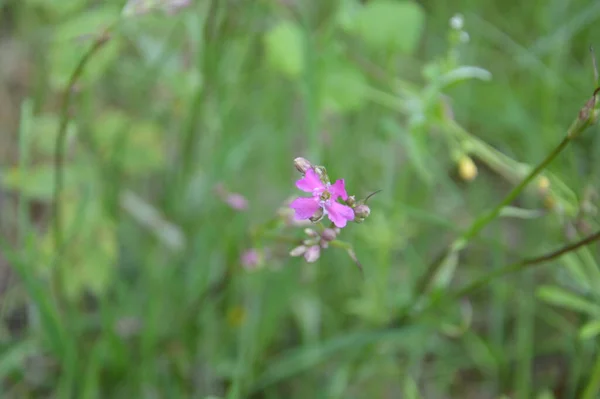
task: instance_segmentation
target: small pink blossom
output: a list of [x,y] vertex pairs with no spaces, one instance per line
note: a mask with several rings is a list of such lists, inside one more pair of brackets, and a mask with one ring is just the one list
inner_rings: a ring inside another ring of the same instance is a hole
[[248,207],[248,202],[245,197],[244,198],[241,194],[235,193],[230,193],[224,199],[227,204],[231,207],[236,210],[242,211],[247,209]]
[[261,255],[257,249],[252,248],[243,252],[241,256],[241,264],[245,269],[250,270],[257,268],[261,261]]
[[315,262],[319,259],[321,251],[321,249],[319,245],[314,245],[310,247],[309,247],[304,254],[304,257],[307,263],[313,263]]
[[229,205],[232,209],[240,211],[244,211],[248,209],[249,204],[247,199],[242,195],[238,193],[230,192],[226,189],[222,183],[216,185],[215,189],[218,195],[222,201]]
[[295,220],[303,220],[311,218],[321,208],[336,227],[341,228],[346,226],[347,221],[354,219],[354,212],[352,208],[336,201],[340,196],[343,200],[347,200],[348,196],[345,189],[345,184],[343,179],[337,181],[332,185],[329,183],[323,183],[317,174],[313,169],[308,169],[304,177],[296,182],[296,186],[301,190],[312,194],[312,197],[300,197],[295,199],[289,206],[295,210]]

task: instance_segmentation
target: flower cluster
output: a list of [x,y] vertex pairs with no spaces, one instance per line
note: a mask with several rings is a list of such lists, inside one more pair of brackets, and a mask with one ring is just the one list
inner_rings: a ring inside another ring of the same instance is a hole
[[[370,213],[368,206],[363,203],[357,203],[354,196],[348,196],[345,187],[345,183],[343,179],[338,180],[333,184],[331,184],[325,168],[321,166],[314,166],[304,158],[296,158],[294,163],[298,171],[303,172],[303,177],[296,182],[296,186],[301,190],[312,195],[309,197],[300,197],[295,199],[289,206],[295,211],[295,220],[304,220],[308,219],[314,222],[318,222],[326,215],[334,226],[340,229],[346,226],[348,221],[362,222]],[[344,203],[339,202],[340,198]]]
[[290,256],[296,257],[303,255],[307,262],[312,263],[316,261],[320,257],[321,249],[326,249],[331,241],[335,240],[337,236],[340,232],[340,228],[326,228],[320,233],[312,229],[309,228],[305,229],[305,233],[309,238],[303,241],[301,245],[295,248],[290,252]]
[[[289,199],[277,210],[275,217],[252,229],[250,235],[253,246],[241,254],[240,263],[247,270],[256,270],[262,268],[266,263],[275,264],[280,256],[304,257],[307,263],[316,262],[326,248],[333,247],[344,250],[361,271],[362,267],[351,244],[338,239],[343,228],[350,222],[360,223],[370,216],[370,208],[365,204],[372,194],[363,200],[357,201],[355,196],[348,195],[343,178],[338,180],[332,184],[324,167],[315,165],[303,158],[296,158],[293,163],[302,176],[296,183],[296,187],[309,195]],[[217,193],[222,200],[235,210],[243,210],[247,209],[247,202],[241,195],[229,192],[221,184],[217,189]],[[296,230],[303,227],[305,234],[303,238],[286,234],[290,230]],[[293,243],[293,249],[282,248],[280,243]],[[318,223],[326,217],[332,222],[329,226]],[[272,242],[265,245],[265,238]]]

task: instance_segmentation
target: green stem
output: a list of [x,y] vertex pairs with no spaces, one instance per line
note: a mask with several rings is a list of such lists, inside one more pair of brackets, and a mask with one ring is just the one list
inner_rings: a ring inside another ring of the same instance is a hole
[[510,274],[522,271],[526,269],[561,257],[566,254],[588,245],[596,241],[600,240],[600,230],[578,241],[543,255],[531,258],[524,259],[497,269],[486,274],[480,278],[459,289],[448,296],[437,297],[421,310],[410,315],[407,311],[401,314],[401,317],[393,321],[389,327],[397,327],[403,325],[409,320],[413,320],[434,309],[438,308],[441,304],[455,303],[455,301],[482,288],[495,279]]
[[[109,39],[109,33],[114,25],[104,31],[104,33],[97,37],[93,44],[80,60],[70,77],[68,81],[61,106],[60,115],[60,122],[55,144],[54,168],[55,170],[55,180],[53,196],[53,226],[54,243],[57,256],[56,259],[60,259],[59,255],[62,250],[63,244],[63,233],[61,224],[60,203],[60,198],[63,190],[64,182],[64,167],[65,149],[68,123],[70,119],[69,112],[72,96],[75,90],[75,85],[83,73],[87,65],[94,55]],[[56,269],[53,273],[53,285],[55,290],[58,290],[59,273]]]
[[459,298],[469,294],[477,290],[491,282],[493,279],[524,270],[524,269],[559,258],[565,254],[586,246],[600,239],[600,231],[597,232],[581,240],[544,255],[519,261],[495,270],[488,273],[482,277],[470,283],[456,292],[452,297]]
[[[595,103],[595,97],[598,91],[595,91],[593,95],[586,105],[581,111],[568,130],[566,135],[560,143],[532,170],[527,175],[523,180],[506,195],[502,201],[491,210],[477,218],[466,231],[456,239],[448,246],[430,263],[422,277],[418,280],[415,286],[416,301],[420,298],[436,275],[441,266],[449,256],[461,250],[467,245],[468,241],[475,237],[482,229],[499,216],[504,208],[508,205],[525,189],[527,185],[547,167],[568,145],[573,139],[577,137],[595,121],[595,115],[591,112],[591,108]],[[411,307],[410,303],[400,314],[399,320],[403,320],[407,317]]]
[[600,390],[600,353],[597,353],[596,359],[594,367],[589,381],[586,387],[582,397],[584,399],[591,399],[596,398],[598,393]]
[[473,238],[486,226],[492,221],[499,216],[503,208],[510,204],[537,175],[568,145],[571,140],[571,136],[567,135],[555,149],[539,164],[515,187],[507,194],[501,202],[492,209],[475,220],[468,229],[464,232],[456,239],[430,263],[422,277],[417,282],[415,292],[420,296],[427,288],[430,282],[434,277],[446,258],[453,253],[459,251],[464,248],[469,240]]

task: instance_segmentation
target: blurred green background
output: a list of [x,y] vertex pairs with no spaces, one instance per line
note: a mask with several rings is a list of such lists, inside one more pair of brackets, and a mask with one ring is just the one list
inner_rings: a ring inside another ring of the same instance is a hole
[[[600,388],[600,256],[594,243],[532,269],[495,279],[475,293],[400,323],[404,309],[416,308],[515,260],[548,253],[593,232],[599,225],[596,213],[600,145],[593,127],[571,144],[529,188],[458,255],[443,264],[425,292],[417,284],[431,260],[480,214],[490,209],[560,142],[596,86],[590,46],[600,47],[600,2],[579,0],[517,1],[295,0],[0,0],[0,286],[1,290],[0,371],[2,398],[596,398]],[[290,226],[285,201],[299,195],[293,159],[301,156],[326,167],[332,180],[344,178],[347,190],[359,199],[381,189],[369,202],[372,214],[362,224],[350,223],[339,235],[363,265],[363,276],[345,248],[328,247],[314,264],[288,253],[305,238],[302,227]]]

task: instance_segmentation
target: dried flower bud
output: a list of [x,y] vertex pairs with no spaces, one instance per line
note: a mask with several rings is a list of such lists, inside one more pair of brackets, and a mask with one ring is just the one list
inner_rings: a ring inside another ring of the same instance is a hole
[[353,208],[356,206],[356,201],[355,196],[349,196],[347,200],[345,201],[347,205]]
[[303,245],[302,245],[295,248],[290,251],[290,256],[295,257],[303,255],[307,251],[307,247]]
[[323,218],[324,214],[323,208],[319,208],[312,217],[309,218],[311,222],[315,223],[320,221]]
[[336,231],[334,229],[330,228],[326,228],[321,234],[321,238],[325,241],[332,241],[336,239],[337,235]]
[[330,183],[330,179],[329,178],[325,167],[321,166],[315,166],[314,169],[317,174],[322,182],[325,184],[329,184]]
[[304,158],[300,157],[294,159],[294,165],[297,170],[301,173],[304,174],[308,170],[313,168],[313,166],[309,161]]
[[304,258],[308,263],[312,263],[319,259],[320,255],[320,248],[317,244],[313,246],[309,247],[304,254]]
[[363,204],[356,206],[354,210],[355,214],[355,218],[363,219],[363,220],[367,218],[370,214],[370,207],[364,204]]
[[473,161],[470,157],[465,155],[459,160],[458,165],[458,171],[461,178],[466,181],[470,181],[474,180],[478,173],[477,167]]
[[306,228],[304,231],[306,235],[313,238],[318,237],[318,233],[314,230],[309,228]]

